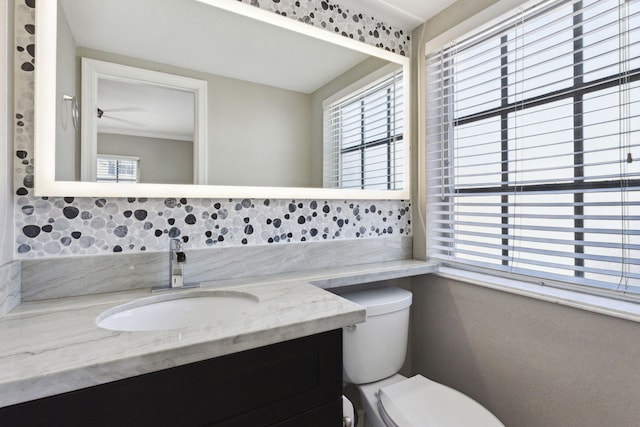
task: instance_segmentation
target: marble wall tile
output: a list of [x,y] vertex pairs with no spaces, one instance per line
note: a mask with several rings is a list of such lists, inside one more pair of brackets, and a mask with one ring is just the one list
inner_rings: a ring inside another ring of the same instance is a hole
[[[345,240],[326,242],[293,243],[286,245],[267,245],[206,249],[186,250],[187,262],[184,268],[185,282],[189,283],[310,270],[409,259],[412,255],[412,238],[406,236],[375,239]],[[107,255],[26,260],[22,261],[22,301],[39,300],[167,285],[169,281],[169,252],[147,252],[131,254],[127,256]]]
[[0,317],[2,317],[9,312],[21,302],[21,262],[16,261],[0,266]]

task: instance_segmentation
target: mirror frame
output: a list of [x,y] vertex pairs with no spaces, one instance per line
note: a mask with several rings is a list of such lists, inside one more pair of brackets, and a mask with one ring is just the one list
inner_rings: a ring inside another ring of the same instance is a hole
[[410,115],[410,59],[405,57],[278,14],[234,0],[196,0],[208,5],[354,50],[401,65],[403,69],[404,91],[404,132],[405,160],[403,170],[403,190],[371,190],[328,188],[274,187],[204,185],[101,183],[55,180],[56,79],[57,17],[58,1],[47,1],[39,2],[36,9],[36,48],[34,133],[35,159],[44,159],[35,166],[35,195],[39,197],[49,196],[102,197],[135,197],[158,198],[174,197],[197,198],[247,198],[302,199],[405,200],[410,199],[411,130]]

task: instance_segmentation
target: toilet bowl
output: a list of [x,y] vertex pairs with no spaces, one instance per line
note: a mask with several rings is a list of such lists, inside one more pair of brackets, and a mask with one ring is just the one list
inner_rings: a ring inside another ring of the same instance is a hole
[[504,427],[497,417],[477,402],[460,392],[419,375],[409,378],[398,374],[406,355],[410,305],[412,301],[412,293],[400,288],[391,287],[346,293],[341,296],[367,308],[367,318],[365,323],[343,329],[343,376],[345,381],[354,385],[359,391],[365,415],[365,427]]

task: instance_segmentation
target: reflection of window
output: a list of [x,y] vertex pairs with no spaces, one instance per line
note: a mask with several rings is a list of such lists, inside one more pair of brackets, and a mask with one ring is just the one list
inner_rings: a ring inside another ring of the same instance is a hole
[[135,183],[139,181],[139,157],[114,155],[97,154],[97,182],[124,182]]
[[427,62],[427,102],[428,184],[429,250],[432,257],[454,266],[534,276],[535,282],[580,285],[580,289],[617,293],[640,293],[640,88],[640,2],[612,0],[548,1],[513,15],[511,19],[485,33],[475,35],[429,55]]
[[396,72],[366,87],[355,92],[325,108],[325,144],[328,148],[328,157],[330,162],[325,179],[326,186],[338,188],[385,189],[402,189],[403,149],[403,134],[402,73]]

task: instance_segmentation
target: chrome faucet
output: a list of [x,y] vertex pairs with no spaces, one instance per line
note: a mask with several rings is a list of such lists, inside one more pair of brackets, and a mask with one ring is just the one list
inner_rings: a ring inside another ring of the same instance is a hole
[[184,264],[188,261],[185,253],[183,250],[182,242],[178,239],[170,239],[170,246],[169,254],[170,258],[170,288],[183,288],[184,284],[183,277]]
[[159,292],[173,290],[199,288],[200,284],[192,284],[184,285],[184,266],[187,262],[187,258],[186,254],[183,250],[183,245],[181,240],[177,239],[170,239],[169,244],[170,244],[169,251],[169,281],[168,285],[157,287],[151,289],[152,292]]

